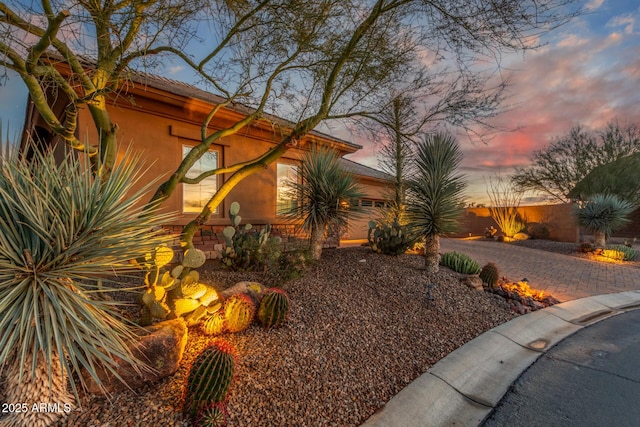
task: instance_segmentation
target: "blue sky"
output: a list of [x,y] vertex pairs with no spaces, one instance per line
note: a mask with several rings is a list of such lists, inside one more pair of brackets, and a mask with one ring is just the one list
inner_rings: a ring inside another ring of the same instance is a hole
[[[463,135],[459,138],[465,153],[464,169],[470,184],[468,194],[472,200],[484,201],[486,194],[484,178],[499,172],[503,175],[509,175],[515,167],[525,167],[533,150],[542,149],[554,137],[567,133],[576,123],[591,128],[600,128],[614,118],[622,123],[630,121],[640,123],[640,4],[618,0],[591,0],[583,3],[590,12],[547,35],[541,40],[545,45],[536,51],[504,57],[501,66],[511,75],[512,83],[509,89],[508,109],[495,119],[494,124],[504,128],[522,127],[520,131],[499,133],[486,144],[469,142]],[[4,130],[8,124],[12,132],[22,125],[26,97],[24,87],[19,79],[14,76],[0,88],[0,115]],[[331,132],[336,136],[349,140],[365,147],[350,158],[376,168],[378,148],[367,140],[340,127],[334,127]],[[167,69],[171,77],[182,76],[177,67]]]

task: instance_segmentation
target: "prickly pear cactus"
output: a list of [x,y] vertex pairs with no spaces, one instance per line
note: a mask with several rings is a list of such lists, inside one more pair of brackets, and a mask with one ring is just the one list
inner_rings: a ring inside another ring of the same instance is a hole
[[197,356],[190,369],[183,394],[184,401],[183,406],[183,412],[193,418],[201,409],[214,402],[222,402],[226,397],[232,384],[236,366],[235,351],[229,342],[219,339],[214,341]]
[[195,248],[189,249],[185,251],[182,263],[183,266],[187,268],[198,268],[202,266],[206,261],[206,254],[202,250]]
[[242,331],[248,328],[254,318],[256,309],[253,301],[247,294],[236,294],[228,298],[225,305],[225,321],[227,330],[233,333]]
[[487,284],[489,288],[495,289],[497,286],[499,278],[499,271],[496,264],[490,262],[484,266],[480,272],[479,275],[483,282]]
[[[222,253],[222,263],[227,267],[234,270],[243,269],[255,269],[263,267],[265,256],[265,248],[268,242],[274,243],[276,246],[280,244],[280,238],[274,238],[270,240],[271,226],[268,224],[259,231],[254,230],[253,224],[246,224],[240,227],[241,219],[239,214],[240,206],[237,202],[233,202],[230,207],[229,214],[231,225],[224,228],[222,232],[224,236],[226,245]],[[277,258],[279,251],[272,248],[267,251],[268,256]]]
[[415,244],[417,240],[417,236],[411,234],[401,225],[396,220],[389,224],[378,224],[373,221],[368,221],[369,228],[367,237],[371,248],[374,252],[390,255],[399,255],[404,253]]
[[174,253],[169,247],[161,246],[145,257],[148,272],[145,278],[146,288],[141,298],[143,304],[140,317],[140,324],[144,326],[151,324],[154,319],[164,319],[184,316],[190,326],[197,324],[205,316],[217,311],[221,305],[216,302],[219,298],[216,289],[199,282],[199,275],[197,271],[189,269],[187,274],[185,269],[197,268],[205,262],[205,255],[203,251],[196,249],[187,250],[184,255],[183,263],[163,272],[161,268],[166,266],[173,258]]
[[287,294],[284,290],[277,288],[271,288],[266,295],[262,298],[257,315],[258,319],[262,325],[269,328],[282,326],[287,321],[289,313],[289,299]]

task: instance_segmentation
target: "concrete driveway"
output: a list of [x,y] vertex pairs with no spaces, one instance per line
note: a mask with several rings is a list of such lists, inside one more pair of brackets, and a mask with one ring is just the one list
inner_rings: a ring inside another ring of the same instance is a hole
[[456,251],[465,253],[483,265],[490,261],[496,263],[502,275],[513,281],[518,281],[526,277],[532,288],[550,294],[562,302],[590,296],[640,289],[640,269],[617,264],[602,263],[550,252],[490,241],[443,238],[441,242],[441,252]]

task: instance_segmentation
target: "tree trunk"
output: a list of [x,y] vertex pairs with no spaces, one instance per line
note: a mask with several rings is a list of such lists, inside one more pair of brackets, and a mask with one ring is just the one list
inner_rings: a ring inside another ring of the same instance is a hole
[[[25,365],[21,366],[19,357],[10,364],[6,372],[5,393],[5,402],[12,403],[27,404],[26,408],[20,407],[20,412],[12,412],[6,417],[2,419],[2,426],[27,427],[46,427],[53,424],[71,410],[75,405],[75,399],[67,390],[68,380],[61,367],[59,358],[53,354],[51,370],[52,378],[51,390],[49,387],[48,366],[43,355],[39,354],[33,378],[31,374],[31,354],[28,354]],[[49,410],[38,411],[33,408],[34,403],[39,410],[40,403],[51,405]],[[22,366],[22,378],[19,377]]]
[[603,232],[594,232],[594,244],[596,248],[604,248],[606,245],[606,234]]
[[316,261],[320,260],[322,251],[323,244],[324,232],[326,227],[322,227],[318,226],[319,227],[313,227],[311,231],[310,242],[310,249],[312,257]]
[[426,236],[425,245],[425,268],[428,273],[436,273],[439,271],[440,253],[439,255],[440,248],[439,235],[434,235],[432,236]]

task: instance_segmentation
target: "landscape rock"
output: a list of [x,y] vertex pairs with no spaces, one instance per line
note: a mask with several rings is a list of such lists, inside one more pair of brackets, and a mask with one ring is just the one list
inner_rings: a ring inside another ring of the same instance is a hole
[[514,234],[513,238],[518,241],[524,240],[528,240],[530,237],[528,234],[521,232]]
[[483,289],[483,283],[481,278],[477,275],[464,275],[460,276],[460,282],[464,284],[470,288],[482,291]]
[[117,372],[126,383],[126,385],[103,369],[98,369],[98,373],[103,389],[83,368],[82,373],[89,392],[96,394],[121,392],[129,388],[134,390],[145,384],[155,382],[176,372],[185,350],[188,334],[186,322],[181,318],[158,323],[146,328],[149,333],[141,336],[137,342],[132,345],[131,349],[133,354],[139,359],[146,362],[151,369],[138,370],[121,359],[116,361],[118,363]]
[[256,304],[257,307],[268,288],[257,282],[243,281],[237,283],[221,292],[220,291],[220,295],[225,299],[233,295],[243,293],[249,295]]

